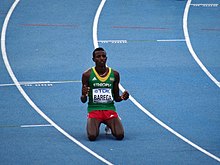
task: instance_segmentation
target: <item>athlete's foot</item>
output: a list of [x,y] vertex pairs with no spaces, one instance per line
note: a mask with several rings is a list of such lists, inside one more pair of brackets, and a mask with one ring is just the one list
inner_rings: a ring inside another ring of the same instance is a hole
[[111,135],[111,130],[107,125],[105,128],[106,135]]

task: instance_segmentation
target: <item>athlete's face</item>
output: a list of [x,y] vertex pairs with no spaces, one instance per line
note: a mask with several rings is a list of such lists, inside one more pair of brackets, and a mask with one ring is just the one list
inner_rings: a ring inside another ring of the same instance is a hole
[[94,56],[93,59],[93,60],[96,64],[96,66],[105,66],[106,64],[107,59],[106,52],[104,51],[96,51]]

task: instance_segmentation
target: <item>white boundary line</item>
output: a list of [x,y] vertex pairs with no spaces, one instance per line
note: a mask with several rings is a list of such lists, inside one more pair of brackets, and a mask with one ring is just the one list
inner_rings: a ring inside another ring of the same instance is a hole
[[40,127],[54,127],[50,124],[32,124],[30,125],[0,125],[0,128],[8,128],[13,127],[26,128]]
[[9,10],[3,24],[1,36],[1,47],[3,59],[6,67],[9,74],[16,86],[19,91],[30,105],[31,105],[33,109],[37,112],[47,121],[61,133],[75,143],[80,147],[98,159],[104,163],[111,165],[112,165],[112,163],[108,161],[81,143],[65,131],[52,120],[41,111],[37,106],[30,98],[23,89],[19,83],[16,77],[13,72],[8,60],[6,50],[5,39],[7,27],[10,17],[20,0],[15,0],[13,4]]
[[104,5],[106,1],[107,0],[102,0],[96,13],[93,23],[93,43],[95,48],[99,47],[98,46],[97,31],[98,23],[100,14]]
[[[72,83],[79,83],[82,81],[80,80],[67,80],[65,81],[33,81],[19,82],[20,85],[28,85],[43,84],[57,84]],[[16,86],[16,84],[12,83],[8,84],[0,84],[0,87],[9,86]]]
[[37,125],[22,125],[19,127],[23,128],[27,128],[40,127],[53,127],[53,125],[49,124],[39,124]]
[[106,43],[119,44],[125,44],[129,42],[126,40],[99,40],[98,43]]
[[198,7],[218,7],[220,5],[218,4],[190,4],[191,6]]
[[[98,44],[99,43],[107,44],[105,43],[109,44],[107,43],[118,44],[126,44],[130,41],[134,41],[132,40],[98,40]],[[149,41],[162,42],[185,42],[185,39],[160,39],[156,40],[148,40]],[[147,41],[147,40],[141,40],[143,41]],[[140,39],[139,41],[141,41]]]
[[185,39],[162,39],[164,40],[160,39],[162,40],[156,40],[159,42],[185,42]]
[[[204,149],[192,142],[177,132],[161,121],[152,114],[146,109],[130,95],[129,98],[136,106],[152,119],[164,128],[182,140],[198,150],[202,152],[208,156],[220,162],[220,158],[210,153]],[[94,47],[96,48],[98,47],[97,32],[97,27],[99,15],[98,15],[96,19],[94,21],[93,32],[93,39]],[[124,87],[120,84],[119,83],[119,87],[122,92],[125,91]],[[106,0],[102,0],[100,6],[103,7]],[[100,12],[97,14],[100,14],[101,10],[100,8]]]
[[188,15],[191,2],[191,0],[188,0],[186,4],[185,11],[184,9],[183,24],[183,29],[186,42],[188,48],[192,56],[197,63],[210,79],[220,88],[220,82],[216,80],[216,79],[208,70],[203,64],[198,57],[193,49],[190,39],[188,31],[188,23],[187,25],[188,19]]

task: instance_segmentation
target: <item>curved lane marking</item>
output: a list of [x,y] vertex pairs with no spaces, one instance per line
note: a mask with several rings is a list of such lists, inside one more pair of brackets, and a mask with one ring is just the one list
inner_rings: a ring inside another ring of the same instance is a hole
[[189,51],[194,59],[201,68],[212,81],[220,88],[220,83],[208,70],[201,61],[198,57],[193,49],[190,39],[188,31],[188,15],[191,2],[191,0],[188,0],[186,4],[185,11],[184,9],[183,22],[183,29],[186,42],[187,46],[189,50]]
[[16,7],[20,0],[15,0],[13,4],[9,10],[5,19],[3,25],[1,36],[1,44],[2,56],[6,67],[9,74],[17,88],[22,95],[26,100],[32,107],[37,113],[38,113],[47,121],[61,133],[69,139],[75,143],[80,147],[98,159],[104,163],[110,165],[112,165],[112,163],[102,157],[84,145],[77,140],[65,131],[52,120],[40,110],[37,105],[33,102],[23,89],[14,74],[9,62],[6,51],[5,39],[6,35],[7,26],[10,19],[11,15]]
[[[135,100],[135,98],[130,95],[129,98],[137,107],[152,119],[164,128],[182,140],[198,150],[210,157],[220,162],[220,158],[219,158],[192,142],[177,132],[167,125],[157,118],[140,104],[139,102]],[[93,40],[94,48],[95,48],[99,47],[98,42],[97,31],[99,16],[104,5],[106,1],[107,0],[102,0],[99,7],[102,8],[98,10],[95,17],[93,27]],[[122,92],[125,91],[124,87],[120,84],[119,83],[119,87]]]

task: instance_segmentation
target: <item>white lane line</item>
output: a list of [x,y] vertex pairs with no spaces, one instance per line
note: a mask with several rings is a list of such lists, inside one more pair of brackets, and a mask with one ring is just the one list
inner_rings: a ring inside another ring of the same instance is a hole
[[[20,85],[28,85],[43,84],[57,84],[72,83],[81,83],[81,80],[66,80],[62,81],[31,81],[19,82]],[[16,84],[12,83],[8,84],[0,84],[0,87],[9,86],[16,86]]]
[[98,43],[107,44],[109,43],[114,44],[126,44],[130,42],[151,42],[149,41],[154,42],[185,42],[185,39],[159,39],[157,40],[98,40]]
[[50,124],[33,124],[29,125],[0,125],[0,128],[12,128],[10,127],[14,128],[12,127],[17,128],[27,128],[42,127],[54,127]]
[[52,120],[40,110],[37,105],[33,102],[23,89],[19,83],[16,77],[13,72],[11,67],[9,63],[6,51],[6,47],[5,42],[6,32],[9,20],[15,8],[19,2],[21,0],[15,0],[8,12],[3,24],[1,36],[1,44],[2,56],[7,70],[14,83],[19,91],[30,105],[31,105],[33,109],[37,112],[47,121],[61,133],[69,139],[75,143],[80,147],[98,159],[104,163],[111,165],[112,165],[112,163],[108,161],[90,149],[81,143],[65,131]]
[[183,19],[183,29],[186,42],[188,48],[192,56],[197,63],[210,79],[220,88],[220,83],[208,70],[203,64],[198,57],[193,49],[190,39],[188,31],[188,15],[191,2],[191,0],[188,0],[185,7]]
[[156,40],[159,42],[185,42],[185,39],[164,39],[162,40]]
[[106,43],[119,44],[125,44],[129,42],[126,40],[100,40],[97,42],[102,43]]
[[[130,95],[129,98],[137,107],[152,119],[164,128],[182,140],[198,150],[210,157],[220,162],[220,158],[212,154],[201,147],[192,142],[174,130],[157,118],[146,109]],[[96,34],[96,36],[92,36],[94,37],[93,40],[94,47],[97,48],[99,46],[97,41],[97,25],[92,29],[96,31],[95,32],[93,31],[93,34]],[[119,83],[119,87],[122,92],[126,91],[125,90],[124,87],[120,84]],[[95,18],[94,23],[93,25],[98,23],[98,20],[96,19]],[[103,7],[104,5],[105,4],[101,5]],[[104,1],[106,0],[102,0]],[[99,17],[98,15],[97,17]],[[99,13],[100,15],[100,12]]]
[[97,10],[93,23],[93,43],[95,48],[99,47],[98,46],[97,31],[98,23],[100,14],[104,5],[106,1],[107,0],[102,0]]
[[41,124],[39,125],[22,125],[19,127],[24,128],[28,128],[41,127],[53,127],[53,125],[49,124]]
[[[142,111],[152,119],[164,128],[166,129],[173,134],[184,141],[185,142],[187,143],[198,150],[202,152],[208,156],[220,162],[220,158],[219,158],[216,156],[212,154],[196,144],[192,142],[174,130],[163,122],[156,117],[145,108],[137,101],[131,96],[129,96],[129,99]],[[125,91],[125,89],[120,84],[120,89],[121,91]]]
[[191,6],[198,7],[218,7],[220,5],[218,4],[190,4]]

